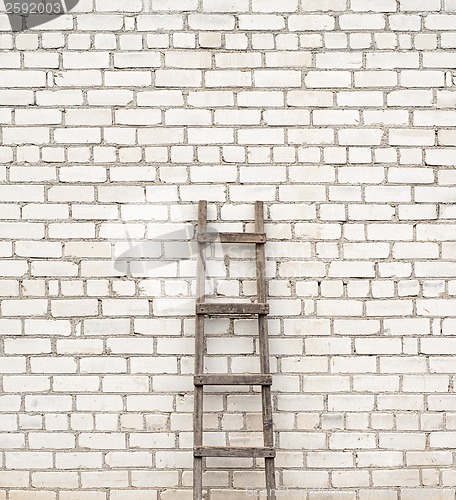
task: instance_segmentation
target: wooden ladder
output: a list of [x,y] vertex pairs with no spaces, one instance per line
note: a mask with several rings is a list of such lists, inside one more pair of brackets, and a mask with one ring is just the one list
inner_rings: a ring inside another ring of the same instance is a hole
[[[275,500],[275,474],[271,394],[272,377],[270,373],[267,316],[269,309],[266,299],[265,256],[264,245],[266,241],[264,226],[263,204],[260,200],[255,203],[255,233],[207,233],[207,201],[200,201],[198,208],[198,227],[197,238],[199,249],[197,260],[196,315],[195,341],[194,408],[194,451],[193,500],[202,500],[203,482],[203,457],[240,457],[265,458],[266,491],[268,500]],[[203,446],[203,398],[205,385],[261,385],[262,398],[263,435],[264,447],[225,447]],[[235,316],[258,315],[260,374],[204,374],[204,350],[205,346],[204,327],[204,316]],[[206,245],[216,240],[225,243],[255,243],[256,250],[257,303],[205,303],[206,261]]]

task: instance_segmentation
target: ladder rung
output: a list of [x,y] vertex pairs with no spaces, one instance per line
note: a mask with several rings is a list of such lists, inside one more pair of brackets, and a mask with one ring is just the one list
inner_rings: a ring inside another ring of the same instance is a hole
[[204,385],[272,385],[272,375],[266,374],[203,374],[203,375],[194,375],[194,384],[199,386]]
[[260,447],[256,448],[246,447],[220,447],[203,446],[199,447],[194,447],[194,456],[199,457],[254,457],[252,458],[260,457],[264,457],[268,458],[275,457],[275,450],[271,447]]
[[259,243],[261,244],[266,242],[266,237],[265,233],[260,233],[226,232],[223,233],[209,232],[198,234],[197,239],[198,242],[212,242],[218,240],[222,243]]
[[269,310],[269,305],[265,303],[196,303],[196,314],[215,315],[240,315],[263,314],[268,314]]

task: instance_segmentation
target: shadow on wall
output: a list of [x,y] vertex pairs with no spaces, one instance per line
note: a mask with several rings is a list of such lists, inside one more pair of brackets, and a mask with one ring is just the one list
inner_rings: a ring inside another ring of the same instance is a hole
[[79,2],[78,0],[3,0],[4,7],[9,19],[10,24],[12,31],[19,32],[42,25],[55,19],[71,11]]
[[[177,262],[182,263],[189,260],[194,260],[196,266],[196,257],[199,251],[199,246],[196,240],[195,226],[188,224],[180,229],[169,232],[163,232],[158,224],[156,228],[157,234],[145,241],[135,241],[131,239],[127,228],[125,228],[125,240],[115,246],[121,251],[115,255],[114,268],[121,276],[128,275],[128,269],[131,276],[140,278],[177,277],[175,267]],[[214,238],[207,246],[220,255],[224,255],[218,232],[214,227],[207,226],[207,232]],[[196,297],[192,297],[186,300],[184,296],[180,308],[194,309],[194,301]],[[176,305],[169,308],[163,306],[160,310],[160,315],[176,314]],[[209,293],[213,293],[214,287],[213,278],[206,273],[208,283]],[[160,298],[166,298],[165,294]]]
[[[198,245],[194,238],[194,225],[188,225],[187,227],[179,230],[163,234],[146,242],[133,243],[128,236],[128,232],[126,229],[126,235],[129,242],[129,248],[117,257],[114,264],[114,268],[120,271],[124,269],[125,262],[134,262],[139,264],[138,271],[142,271],[146,276],[148,270],[160,268],[169,264],[177,259],[184,260],[190,259],[198,253]],[[212,230],[215,239],[218,234],[213,228]],[[167,246],[163,245],[167,242]]]
[[[126,264],[134,265],[135,272],[142,276],[147,277],[150,270],[153,274],[155,270],[176,262],[177,260],[181,262],[186,260],[195,259],[198,252],[199,248],[195,235],[195,227],[191,224],[178,230],[157,235],[151,238],[147,241],[137,242],[133,241],[129,234],[128,229],[125,229],[126,242],[122,242],[127,248],[115,256],[114,265],[114,269],[120,272],[125,272],[126,268]],[[218,250],[219,256],[223,255],[223,251],[218,232],[214,227],[207,226],[207,233],[212,237],[212,241],[208,243],[208,248],[212,246]],[[156,230],[161,233],[159,224]]]

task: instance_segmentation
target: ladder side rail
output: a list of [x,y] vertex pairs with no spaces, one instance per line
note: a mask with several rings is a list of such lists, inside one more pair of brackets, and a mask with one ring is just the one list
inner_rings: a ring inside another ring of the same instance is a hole
[[[272,412],[271,387],[266,385],[261,387],[262,397],[263,431],[264,447],[273,447],[273,429]],[[266,315],[258,315],[258,322],[259,343],[260,359],[260,370],[262,374],[270,374],[269,355],[268,328]],[[263,244],[256,244],[256,263],[257,285],[257,301],[265,304],[267,295],[266,282],[266,271],[265,248]],[[275,465],[273,457],[265,457],[265,472],[267,496],[268,500],[275,500],[276,483],[275,482]],[[255,204],[255,232],[264,233],[264,209],[263,202],[257,201]]]
[[[203,391],[204,389],[202,385],[195,385],[194,394],[194,447],[202,447],[203,443]],[[204,371],[204,315],[196,315],[195,322],[195,361],[194,369],[195,375],[202,375]],[[205,298],[206,262],[205,264],[206,242],[198,242],[197,266],[196,285],[196,303],[203,303]],[[202,500],[203,456],[194,456],[193,485],[193,500]],[[198,205],[198,234],[205,232],[207,224],[207,201],[201,200]]]

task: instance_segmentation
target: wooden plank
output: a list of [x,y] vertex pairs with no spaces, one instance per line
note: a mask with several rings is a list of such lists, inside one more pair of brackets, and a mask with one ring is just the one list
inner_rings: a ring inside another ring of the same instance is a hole
[[[196,302],[204,302],[205,298],[205,289],[206,267],[206,244],[200,242],[198,246],[197,265]],[[199,201],[198,212],[198,222],[197,235],[202,234],[206,232],[207,222],[207,201]]]
[[194,385],[272,385],[272,375],[254,374],[205,374],[203,375],[194,375]]
[[[203,442],[203,386],[195,386],[194,403],[194,418],[193,422],[194,442],[194,446],[201,446]],[[195,374],[201,374],[204,370],[204,316],[196,316],[195,321]],[[199,303],[205,301],[205,260],[206,244],[201,242],[198,246],[197,265],[196,302]],[[202,500],[203,476],[203,458],[195,456],[194,459],[193,482],[193,500]],[[200,201],[198,207],[198,233],[205,232],[207,224],[207,201]]]
[[275,496],[276,489],[275,472],[274,457],[265,457],[265,475],[267,495],[267,500],[276,500],[276,494]]
[[222,243],[251,243],[264,244],[266,241],[266,237],[265,233],[245,233],[226,232],[222,233],[203,233],[197,235],[197,242],[213,242],[218,240]]
[[[195,374],[203,374],[204,356],[204,318],[198,317],[195,318]],[[206,244],[200,243],[198,246],[197,264],[196,303],[199,304],[204,302],[205,298],[205,260]],[[207,201],[200,201],[198,209],[198,233],[206,231],[207,219]]]
[[193,480],[193,500],[202,500],[203,482],[202,483],[203,471],[203,457],[199,456],[194,456]]
[[272,414],[271,393],[270,386],[262,386],[262,402],[263,424],[264,442],[265,446],[273,446],[273,425]]
[[264,457],[269,457],[271,458],[275,456],[275,451],[273,448],[263,447],[220,447],[203,446],[199,447],[194,447],[194,457],[251,457],[255,458]]
[[[265,251],[263,245],[256,245],[256,263],[257,285],[257,299],[259,303],[266,303],[266,296],[265,263]],[[263,204],[260,200],[255,203],[255,232],[260,233],[264,233],[264,221]]]
[[269,305],[265,303],[196,303],[196,314],[205,315],[250,315],[254,314],[265,315],[269,313]]
[[[271,387],[265,385],[261,387],[262,395],[263,438],[265,447],[273,447],[273,427],[272,412]],[[260,365],[260,370],[262,374],[270,374],[269,357],[269,345],[267,324],[267,320],[266,316],[258,316],[259,347]],[[256,245],[256,263],[257,285],[257,302],[266,303],[267,291],[265,267],[266,267],[265,250],[264,245]],[[275,500],[276,497],[275,466],[273,457],[265,457],[265,476],[267,495],[268,500]],[[263,202],[257,201],[255,204],[255,232],[264,232],[264,209]]]

